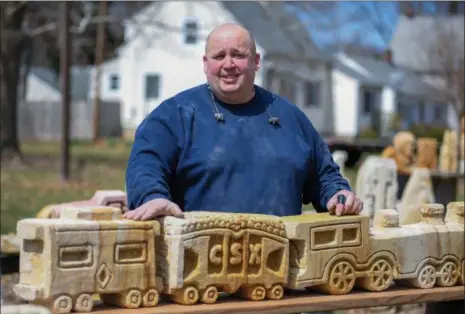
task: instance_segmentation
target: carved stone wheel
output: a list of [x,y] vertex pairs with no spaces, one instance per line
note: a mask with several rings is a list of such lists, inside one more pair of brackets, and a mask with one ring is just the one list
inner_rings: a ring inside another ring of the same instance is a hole
[[143,297],[142,301],[142,305],[145,307],[154,307],[158,304],[159,300],[159,292],[154,289],[148,289],[150,290],[146,291]]
[[142,302],[142,295],[140,291],[135,289],[132,289],[127,291],[124,297],[123,306],[127,308],[139,308]]
[[210,304],[215,303],[219,295],[217,288],[213,286],[208,286],[203,292],[201,297],[201,301],[205,303]]
[[365,277],[359,281],[359,286],[370,291],[381,291],[386,289],[390,286],[393,281],[393,269],[391,265],[387,260],[382,259],[375,262],[371,267],[366,277]]
[[329,275],[328,283],[324,285],[323,290],[331,294],[336,295],[346,294],[350,292],[353,288],[355,283],[356,276],[355,275],[355,271],[353,267],[349,262],[345,261],[338,261],[332,268]]
[[187,287],[183,290],[182,295],[181,303],[187,305],[191,305],[197,303],[199,299],[199,293],[197,289],[194,287],[191,286]]
[[282,299],[284,295],[284,290],[281,284],[274,284],[267,292],[267,297],[268,299],[277,300]]
[[266,290],[263,286],[259,285],[255,286],[250,288],[252,289],[249,289],[249,293],[248,298],[255,301],[260,301],[265,299],[266,295]]
[[418,288],[425,289],[433,288],[436,282],[436,272],[435,268],[431,265],[424,265],[420,272],[419,273],[418,277],[413,279],[413,285]]
[[77,299],[74,306],[74,311],[77,312],[89,312],[92,310],[93,306],[93,302],[92,295],[88,294],[81,294]]
[[70,313],[72,309],[72,305],[73,305],[71,297],[64,295],[59,295],[54,301],[52,305],[52,312],[60,314],[65,313]]
[[454,262],[450,261],[446,261],[441,267],[439,272],[439,276],[437,278],[437,282],[439,286],[447,287],[454,286],[457,282],[459,278],[460,274],[457,266]]

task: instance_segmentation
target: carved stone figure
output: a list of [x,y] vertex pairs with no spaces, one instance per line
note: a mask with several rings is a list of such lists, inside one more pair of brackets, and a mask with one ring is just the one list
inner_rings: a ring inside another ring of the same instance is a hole
[[437,146],[438,144],[436,138],[419,138],[417,141],[417,154],[416,167],[420,168],[437,169]]
[[452,173],[457,171],[457,136],[455,131],[449,130],[445,130],[443,137],[443,141],[440,148],[440,154],[439,171],[446,173]]
[[405,174],[411,174],[411,169],[414,164],[415,157],[414,153],[415,137],[411,132],[407,131],[403,131],[396,134],[393,139],[393,146],[389,146],[384,149],[381,155],[382,157],[395,159],[396,164],[398,173]]
[[395,162],[393,159],[376,156],[369,156],[363,163],[358,172],[356,186],[356,193],[364,203],[364,207],[361,213],[367,215],[373,218],[376,210],[389,208],[396,209],[396,204],[397,200],[396,196],[398,187],[397,178],[397,167]]
[[427,203],[434,203],[435,200],[429,168],[415,168],[412,173],[407,183],[403,192],[399,208],[398,209],[400,216],[400,224],[404,225],[419,222],[421,219],[421,214],[419,210],[419,205]]
[[346,151],[337,150],[332,153],[332,155],[333,159],[338,166],[339,166],[341,175],[347,180],[347,178],[345,175],[345,163],[348,157],[348,155]]
[[461,123],[459,141],[460,139],[459,158],[459,171],[463,173],[465,169],[464,170],[465,166],[465,114],[462,114],[461,119]]

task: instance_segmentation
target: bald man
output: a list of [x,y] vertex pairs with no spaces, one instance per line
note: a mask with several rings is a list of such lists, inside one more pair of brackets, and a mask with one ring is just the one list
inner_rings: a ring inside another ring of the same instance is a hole
[[[184,91],[164,101],[146,117],[137,130],[127,169],[126,182],[129,210],[123,217],[130,219],[145,220],[164,215],[182,216],[185,211],[214,211],[268,214],[282,216],[301,214],[302,203],[312,203],[317,211],[327,211],[339,215],[360,213],[363,204],[352,191],[347,181],[341,176],[328,148],[303,112],[283,98],[254,84],[255,74],[260,67],[260,59],[252,34],[240,25],[228,23],[217,27],[208,35],[203,60],[206,83]],[[340,202],[340,195],[345,195],[345,201]]]

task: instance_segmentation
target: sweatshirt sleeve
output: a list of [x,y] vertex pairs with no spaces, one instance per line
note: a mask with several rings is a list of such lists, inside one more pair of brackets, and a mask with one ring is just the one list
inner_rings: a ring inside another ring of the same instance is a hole
[[330,198],[336,193],[341,190],[346,190],[351,191],[351,188],[347,180],[342,177],[339,166],[334,161],[328,146],[306,116],[300,118],[305,119],[304,124],[304,131],[311,147],[312,155],[309,159],[310,160],[309,171],[310,169],[309,179],[304,188],[303,199],[303,203],[307,204],[311,202],[316,210],[319,212],[328,212],[326,205]]
[[173,179],[182,145],[182,122],[175,101],[166,101],[149,114],[137,129],[134,141],[128,162],[126,174],[126,185],[129,210],[132,210],[151,200],[158,198],[162,198],[172,200],[170,189]]

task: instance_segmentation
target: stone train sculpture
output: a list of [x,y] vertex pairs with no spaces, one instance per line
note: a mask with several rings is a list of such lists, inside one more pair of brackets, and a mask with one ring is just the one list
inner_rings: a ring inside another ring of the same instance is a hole
[[155,307],[163,295],[180,304],[214,303],[221,292],[238,295],[250,300],[282,299],[288,289],[313,289],[337,295],[350,293],[354,288],[380,292],[396,284],[426,289],[436,286],[465,285],[464,224],[464,202],[448,203],[446,215],[441,204],[425,204],[420,207],[422,219],[414,224],[400,226],[398,212],[389,209],[377,211],[371,228],[369,216],[359,215],[337,217],[324,212],[285,217],[207,212],[187,212],[184,218],[163,217],[150,221],[133,221],[122,219],[120,208],[104,206],[64,207],[60,217],[48,219],[32,218],[18,221],[17,234],[21,240],[20,259],[20,279],[14,290],[18,296],[30,302],[45,305],[55,313],[88,312],[92,310],[96,294],[104,302],[126,308]]

